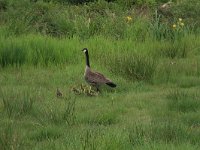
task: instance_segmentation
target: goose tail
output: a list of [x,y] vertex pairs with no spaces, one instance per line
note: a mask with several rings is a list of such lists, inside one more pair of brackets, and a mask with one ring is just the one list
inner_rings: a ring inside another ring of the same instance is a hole
[[112,82],[107,82],[106,84],[111,87],[113,87],[113,88],[117,86],[117,85]]

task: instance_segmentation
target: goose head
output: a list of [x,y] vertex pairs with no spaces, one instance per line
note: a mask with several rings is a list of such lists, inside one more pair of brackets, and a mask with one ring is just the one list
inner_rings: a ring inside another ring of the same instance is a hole
[[87,48],[83,48],[82,50],[84,53],[88,52],[88,49]]

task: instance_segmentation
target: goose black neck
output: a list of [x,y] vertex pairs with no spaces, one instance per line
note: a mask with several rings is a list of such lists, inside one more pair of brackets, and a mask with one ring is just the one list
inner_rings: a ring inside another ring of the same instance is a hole
[[86,64],[89,68],[90,66],[89,59],[89,55],[87,50],[85,53],[86,59]]

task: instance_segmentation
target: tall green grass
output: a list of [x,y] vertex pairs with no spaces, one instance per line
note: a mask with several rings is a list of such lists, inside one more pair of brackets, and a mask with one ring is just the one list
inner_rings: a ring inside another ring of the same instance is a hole
[[[81,47],[77,48],[78,44],[77,46],[78,39],[75,38],[72,40],[67,39],[60,41],[57,39],[53,39],[50,37],[46,37],[31,35],[27,36],[23,36],[19,38],[17,37],[12,37],[5,39],[3,38],[1,41],[1,60],[0,58],[1,66],[4,67],[10,65],[16,65],[22,66],[20,65],[27,64],[38,65],[38,64],[42,65],[55,64],[59,64],[69,62],[67,63],[72,63],[76,62],[77,57],[75,55]],[[69,59],[73,57],[75,58],[71,59]]]
[[[161,77],[162,73],[166,76],[171,76],[179,72],[183,75],[198,74],[199,70],[197,58],[191,60],[196,64],[188,64],[194,66],[188,70],[183,66],[184,62],[178,60],[181,59],[187,59],[188,61],[198,53],[198,48],[200,45],[198,36],[188,34],[188,36],[171,42],[169,41],[159,41],[149,38],[142,42],[135,41],[130,39],[115,41],[112,39],[100,36],[97,36],[86,40],[82,40],[78,37],[61,39],[38,35],[27,35],[16,37],[7,37],[2,35],[0,39],[1,44],[0,51],[0,67],[13,66],[32,65],[36,66],[40,65],[44,66],[66,64],[84,64],[84,54],[80,52],[83,47],[88,47],[91,61],[91,65],[96,63],[105,67],[112,72],[120,76],[123,76],[133,80],[150,80],[154,77]],[[177,67],[180,69],[172,69]],[[167,77],[163,78],[167,80]]]

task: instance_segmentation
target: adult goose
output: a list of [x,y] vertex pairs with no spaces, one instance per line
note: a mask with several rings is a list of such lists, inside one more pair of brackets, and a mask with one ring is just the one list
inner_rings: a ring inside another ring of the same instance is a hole
[[85,48],[82,50],[85,54],[86,58],[86,65],[85,70],[84,77],[87,83],[88,83],[92,86],[96,87],[97,91],[99,91],[99,86],[103,84],[105,84],[109,86],[114,88],[115,86],[116,88],[116,84],[114,84],[111,80],[107,78],[102,74],[98,72],[93,72],[90,67],[89,56],[88,50],[89,49]]

